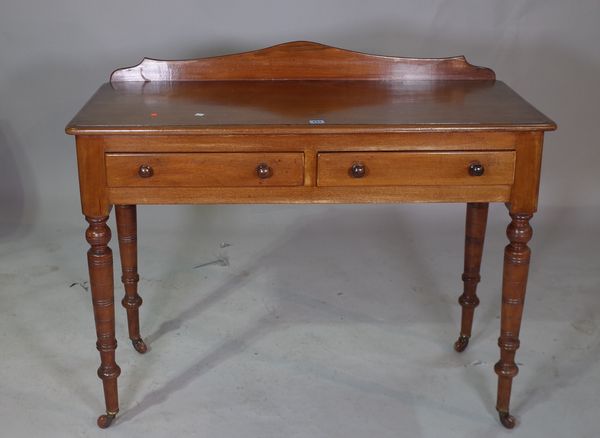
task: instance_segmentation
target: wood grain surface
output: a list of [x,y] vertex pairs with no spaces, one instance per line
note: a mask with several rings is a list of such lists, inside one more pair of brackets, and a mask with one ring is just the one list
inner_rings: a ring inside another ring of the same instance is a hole
[[[111,187],[233,187],[256,186],[297,186],[303,184],[304,166],[302,153],[290,152],[286,153],[159,153],[137,154],[106,154],[107,184]],[[257,172],[257,167],[262,164],[271,169],[271,175],[265,178],[260,178]],[[149,166],[154,174],[149,177],[140,177],[138,169],[142,166]]]
[[306,133],[380,132],[443,131],[447,132],[485,130],[489,131],[550,130],[555,128],[554,123],[528,103],[501,81],[448,80],[443,81],[293,81],[160,82],[129,82],[103,85],[68,125],[66,129],[68,134],[215,134]]
[[[511,184],[514,177],[515,152],[510,151],[495,152],[327,152],[318,154],[318,186],[379,186],[448,185],[496,185]],[[470,176],[468,167],[472,163],[479,163],[486,168],[482,176]],[[349,171],[353,164],[358,163],[365,167],[366,171],[364,176],[357,178],[352,176]]]
[[464,287],[460,300],[463,312],[460,335],[454,349],[464,351],[471,335],[474,309],[479,301],[476,294],[489,202],[506,202],[512,220],[507,231],[509,243],[505,250],[500,337],[500,360],[494,368],[498,376],[497,410],[503,425],[511,429],[517,423],[509,410],[512,382],[518,371],[515,354],[520,344],[519,336],[530,256],[528,242],[533,234],[529,222],[537,208],[544,131],[556,129],[556,124],[496,78],[492,69],[473,66],[462,57],[423,59],[369,55],[307,42],[294,42],[246,53],[201,59],[172,61],[146,59],[137,66],[116,70],[65,128],[76,137],[82,210],[89,224],[86,234],[92,297],[101,362],[98,374],[103,381],[106,411],[98,420],[99,427],[108,427],[118,413],[116,346],[114,311],[113,263],[107,222],[112,206],[116,205],[119,242],[126,295],[123,302],[128,314],[129,337],[138,352],[147,351],[140,333],[138,310],[141,300],[138,294],[136,204],[195,204],[467,202]]
[[463,56],[433,59],[421,58],[408,58],[372,55],[333,47],[308,41],[297,41],[249,52],[208,58],[171,61],[145,58],[136,66],[115,70],[111,76],[111,82],[134,81],[205,81],[238,80],[269,80],[278,79],[308,80],[330,79],[341,80],[358,79],[363,80],[376,79],[410,80],[429,79],[460,79],[493,80],[495,75],[492,69],[470,65]]

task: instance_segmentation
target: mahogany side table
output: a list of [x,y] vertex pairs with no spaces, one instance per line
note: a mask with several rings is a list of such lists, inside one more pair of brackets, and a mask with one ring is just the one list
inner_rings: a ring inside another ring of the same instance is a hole
[[120,369],[115,360],[115,339],[113,263],[107,219],[114,205],[125,295],[122,301],[127,313],[129,337],[138,353],[147,352],[140,333],[138,310],[142,302],[138,292],[136,204],[325,203],[466,202],[466,234],[460,335],[453,348],[460,353],[468,346],[475,307],[480,303],[476,294],[489,202],[506,202],[511,219],[507,232],[509,244],[505,247],[500,336],[500,358],[494,368],[498,376],[497,410],[503,426],[513,428],[516,421],[508,410],[512,383],[519,369],[515,363],[529,266],[532,229],[529,222],[537,208],[544,131],[557,129],[555,124],[499,80],[491,69],[473,66],[464,57],[421,59],[368,55],[309,42],[292,42],[256,51],[212,58],[172,61],[145,59],[136,66],[117,70],[67,126],[66,133],[75,135],[82,207],[87,222],[88,260],[92,299],[101,363],[98,373],[104,388],[106,413],[98,418],[100,428],[108,427],[119,411],[117,384]]

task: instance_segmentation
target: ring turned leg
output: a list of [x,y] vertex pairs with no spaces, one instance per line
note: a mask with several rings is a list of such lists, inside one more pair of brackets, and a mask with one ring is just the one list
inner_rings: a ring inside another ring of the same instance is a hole
[[516,424],[515,419],[509,412],[509,406],[511,391],[512,381],[519,371],[515,361],[515,354],[519,346],[519,335],[524,303],[530,258],[530,249],[527,245],[532,236],[532,227],[528,224],[533,214],[511,213],[512,220],[507,229],[507,235],[510,242],[505,249],[502,291],[501,330],[498,342],[500,349],[500,359],[494,368],[499,377],[498,382],[497,409],[501,423],[507,428],[513,428]]
[[464,271],[462,278],[464,285],[463,292],[458,301],[462,308],[462,312],[460,336],[454,345],[454,349],[458,352],[464,351],[468,344],[471,334],[475,307],[479,305],[479,300],[476,294],[476,289],[480,279],[480,268],[488,214],[488,203],[467,203],[465,238],[464,265]]
[[101,364],[98,370],[98,376],[102,379],[106,406],[106,414],[98,417],[98,427],[105,428],[109,426],[119,411],[117,384],[117,379],[121,371],[115,360],[115,352],[117,345],[115,336],[114,299],[113,266],[112,251],[108,246],[111,236],[110,229],[106,224],[108,217],[86,217],[89,226],[86,232],[86,238],[91,247],[88,251],[88,261],[91,290],[97,336],[96,346],[100,353]]
[[125,291],[125,295],[122,301],[122,305],[126,310],[127,314],[129,337],[136,351],[143,354],[147,351],[147,347],[140,334],[139,315],[139,308],[142,303],[142,299],[137,293],[139,278],[137,267],[137,230],[136,205],[115,205],[117,229],[122,270],[122,275],[121,279],[124,285]]

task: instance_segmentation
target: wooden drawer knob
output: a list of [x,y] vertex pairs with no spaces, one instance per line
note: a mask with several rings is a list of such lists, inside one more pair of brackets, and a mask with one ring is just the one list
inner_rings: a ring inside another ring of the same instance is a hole
[[272,173],[272,168],[265,163],[260,163],[256,168],[256,172],[258,177],[261,179],[266,179],[271,177],[273,172]]
[[484,166],[480,163],[479,162],[475,162],[470,164],[468,169],[469,175],[474,176],[481,176],[483,175],[485,170]]
[[354,178],[361,178],[365,176],[366,172],[366,167],[364,164],[360,163],[353,163],[349,170],[349,175]]
[[138,175],[142,178],[148,178],[153,176],[153,168],[149,165],[145,164],[141,164],[138,170]]

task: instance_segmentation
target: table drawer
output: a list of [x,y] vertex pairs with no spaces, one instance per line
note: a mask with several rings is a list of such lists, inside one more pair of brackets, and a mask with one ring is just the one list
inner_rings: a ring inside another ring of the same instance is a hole
[[325,187],[332,186],[357,186],[442,185],[511,185],[514,177],[515,151],[473,152],[452,152],[323,152],[318,154],[318,174],[317,185]]
[[304,180],[304,153],[295,153],[139,153],[111,153],[106,155],[107,183],[109,187],[240,187],[265,186],[301,186]]

